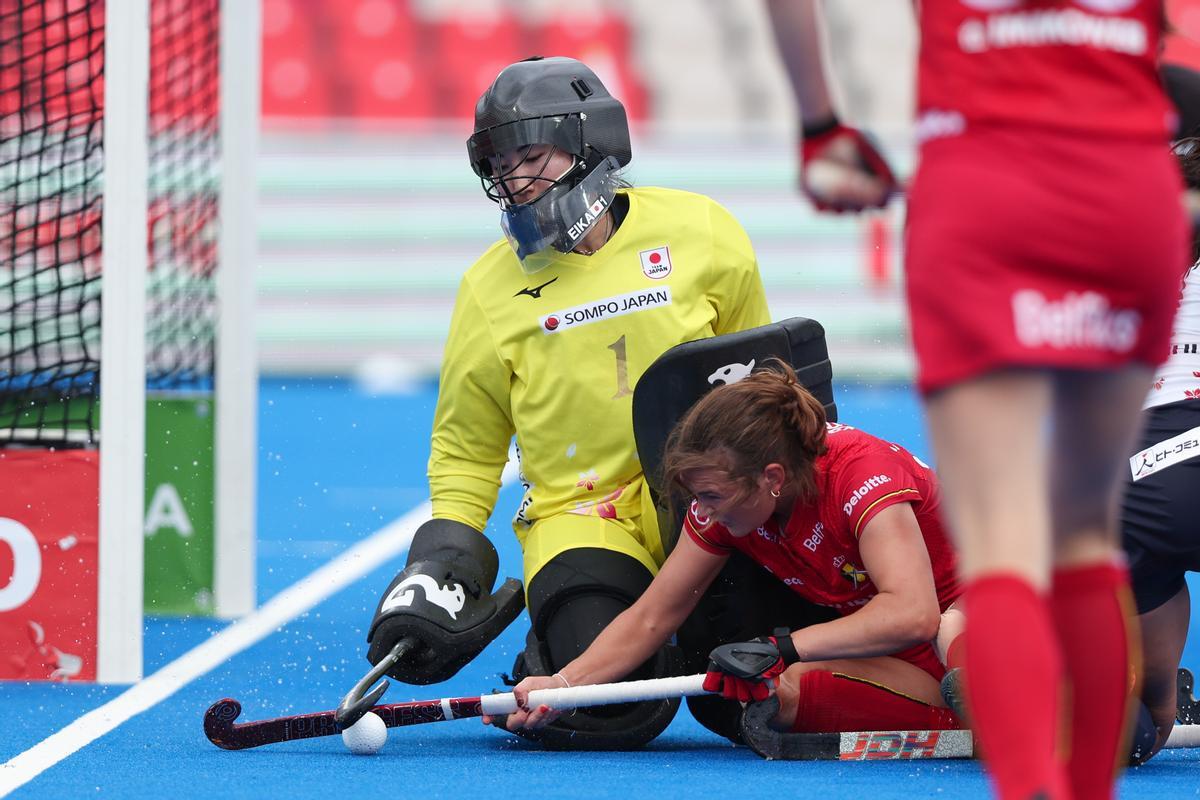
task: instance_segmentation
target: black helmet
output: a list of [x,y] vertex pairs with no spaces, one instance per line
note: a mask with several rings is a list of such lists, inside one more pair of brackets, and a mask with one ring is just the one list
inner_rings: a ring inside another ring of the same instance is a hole
[[[489,197],[503,206],[502,227],[526,269],[531,272],[546,265],[527,261],[527,257],[552,246],[560,252],[570,252],[601,217],[616,193],[615,172],[632,160],[628,122],[624,106],[613,97],[591,69],[576,59],[535,57],[505,67],[476,104],[474,133],[466,142],[472,168],[480,178]],[[530,177],[546,184],[546,190],[527,203],[516,204],[502,180],[519,166],[523,156],[510,169],[500,170],[499,155],[522,151],[540,144],[552,145],[574,157],[574,165],[562,175]]]
[[551,144],[575,155],[594,166],[608,156],[616,158],[619,166],[625,166],[632,160],[628,121],[624,107],[607,89],[591,69],[580,61],[563,57],[535,57],[508,66],[502,70],[476,104],[474,132],[467,143],[473,169],[481,176],[488,174],[487,157],[513,148],[542,143]]

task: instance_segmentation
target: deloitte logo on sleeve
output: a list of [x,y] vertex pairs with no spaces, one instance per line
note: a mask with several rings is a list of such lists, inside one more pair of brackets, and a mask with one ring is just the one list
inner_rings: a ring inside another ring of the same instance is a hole
[[887,475],[882,475],[873,476],[864,481],[859,487],[855,489],[850,498],[844,505],[843,510],[848,517],[860,500],[868,494],[873,489],[892,482],[892,479]]

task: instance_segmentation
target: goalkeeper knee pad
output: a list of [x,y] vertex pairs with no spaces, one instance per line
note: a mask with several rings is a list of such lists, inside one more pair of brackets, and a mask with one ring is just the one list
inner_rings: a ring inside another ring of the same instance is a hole
[[[644,565],[628,555],[598,548],[579,548],[561,553],[545,565],[530,582],[529,600],[532,626],[525,651],[518,656],[513,677],[516,681],[528,675],[551,675],[584,651],[611,620],[631,605],[653,579]],[[661,733],[674,717],[679,705],[678,698],[580,709],[539,730],[519,732],[549,749],[626,750],[639,748]],[[680,660],[677,649],[666,645],[627,678],[631,680],[679,675]]]

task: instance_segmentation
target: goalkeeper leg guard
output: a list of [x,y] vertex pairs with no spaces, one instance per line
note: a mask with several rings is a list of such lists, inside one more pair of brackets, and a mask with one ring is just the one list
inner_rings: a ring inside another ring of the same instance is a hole
[[[605,626],[637,599],[653,578],[639,561],[622,553],[595,548],[579,548],[559,554],[538,571],[530,583],[529,604],[533,627],[528,637],[526,649],[518,658],[513,677],[518,680],[526,675],[550,675],[583,652]],[[676,699],[580,709],[539,730],[518,732],[552,750],[626,750],[641,747],[662,732],[674,717],[680,702]],[[680,661],[676,648],[667,645],[627,678],[631,680],[677,675]]]

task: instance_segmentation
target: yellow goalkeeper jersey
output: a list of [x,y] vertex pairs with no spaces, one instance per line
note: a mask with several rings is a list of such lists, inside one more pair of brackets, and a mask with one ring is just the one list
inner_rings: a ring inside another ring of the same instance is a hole
[[626,217],[611,239],[595,255],[565,254],[533,276],[525,273],[507,242],[497,242],[467,271],[460,285],[444,355],[429,466],[434,517],[457,520],[482,531],[493,510],[512,436],[516,436],[525,495],[513,523],[519,538],[533,521],[560,514],[586,514],[625,519],[641,515],[643,483],[632,430],[631,392],[640,376],[658,356],[676,344],[767,324],[770,319],[754,253],[746,233],[729,212],[706,196],[659,188],[622,189],[630,201]]

